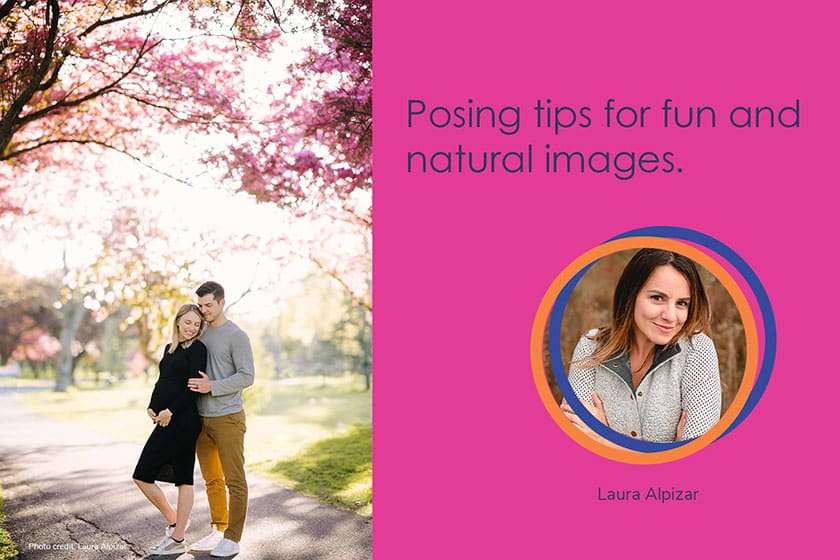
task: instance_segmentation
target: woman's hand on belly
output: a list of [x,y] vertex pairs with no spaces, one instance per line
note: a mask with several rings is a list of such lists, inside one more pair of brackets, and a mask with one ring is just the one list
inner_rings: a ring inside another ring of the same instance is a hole
[[162,427],[166,427],[170,422],[173,415],[171,411],[167,408],[162,410],[159,414],[155,416],[156,423]]

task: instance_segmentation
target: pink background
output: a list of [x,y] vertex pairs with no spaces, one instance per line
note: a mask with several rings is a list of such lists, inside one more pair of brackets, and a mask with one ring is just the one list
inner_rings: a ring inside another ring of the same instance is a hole
[[[555,558],[571,552],[594,557],[729,557],[740,552],[805,555],[826,551],[837,517],[836,392],[840,389],[833,357],[836,341],[838,135],[837,10],[833,3],[772,5],[764,3],[559,3],[522,1],[500,4],[432,1],[375,3],[374,346],[374,557],[378,559]],[[778,329],[777,359],[770,385],[752,415],[733,432],[686,460],[642,467],[608,461],[577,445],[554,423],[538,397],[529,362],[529,337],[536,309],[551,280],[573,259],[613,236],[635,228],[656,225],[682,226],[712,235],[740,254],[760,277],[773,303]],[[673,151],[682,174],[651,174],[620,182],[609,174],[406,174],[406,151],[454,148],[512,150],[531,142],[541,147],[547,140],[555,149]],[[523,131],[510,139],[493,129],[463,130],[407,129],[407,100],[417,98],[431,105],[522,105]],[[618,105],[650,105],[653,118],[667,96],[678,106],[713,105],[719,110],[717,129],[663,129],[657,117],[644,129],[606,129],[600,126],[602,103],[612,96]],[[559,134],[535,130],[529,120],[535,99],[549,97],[556,104],[591,105],[597,126]],[[787,106],[800,99],[800,129],[735,129],[726,124],[728,109],[737,104]],[[597,487],[606,490],[657,486],[700,489],[698,503],[598,502]]]

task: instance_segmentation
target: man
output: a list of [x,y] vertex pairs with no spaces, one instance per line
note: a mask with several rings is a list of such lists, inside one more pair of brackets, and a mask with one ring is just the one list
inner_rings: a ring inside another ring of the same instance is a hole
[[199,372],[202,378],[189,380],[188,387],[199,394],[197,401],[198,409],[203,421],[203,427],[196,444],[196,452],[202,475],[205,481],[211,517],[211,533],[189,547],[194,551],[210,551],[213,557],[227,557],[238,553],[247,510],[248,492],[244,466],[244,436],[246,428],[241,391],[254,383],[253,355],[248,336],[234,323],[226,318],[224,313],[225,297],[223,286],[215,282],[207,281],[196,290],[199,308],[208,325],[200,339],[207,348],[207,373]]

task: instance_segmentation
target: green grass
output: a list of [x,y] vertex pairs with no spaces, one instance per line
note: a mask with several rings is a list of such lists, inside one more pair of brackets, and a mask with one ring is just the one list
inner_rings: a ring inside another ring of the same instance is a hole
[[17,558],[18,552],[14,543],[5,527],[5,516],[3,507],[2,486],[0,486],[0,560],[12,560]]
[[[305,377],[280,380],[260,380],[243,394],[247,416],[246,463],[248,470],[273,479],[327,503],[368,516],[371,509],[371,392],[365,391],[362,375],[337,378]],[[134,379],[106,388],[76,387],[64,393],[45,391],[17,395],[18,402],[32,411],[58,420],[76,423],[115,439],[143,444],[151,431],[152,426],[145,412],[154,382]]]
[[372,474],[371,451],[371,427],[356,427],[344,435],[318,441],[308,446],[293,458],[257,465],[258,471],[281,476],[292,488],[306,494],[312,495],[330,504],[365,515],[371,515],[371,480]]

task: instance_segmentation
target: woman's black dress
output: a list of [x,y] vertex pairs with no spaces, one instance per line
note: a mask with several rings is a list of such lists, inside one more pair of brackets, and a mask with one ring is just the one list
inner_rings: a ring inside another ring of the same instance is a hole
[[160,374],[153,390],[149,406],[156,414],[168,408],[173,414],[167,427],[157,425],[144,446],[133,475],[135,479],[151,483],[156,480],[192,485],[195,460],[195,444],[202,427],[195,400],[197,394],[187,388],[187,380],[191,377],[199,377],[198,370],[206,371],[207,351],[203,343],[196,339],[187,349],[180,346],[170,355],[168,343],[159,366]]

